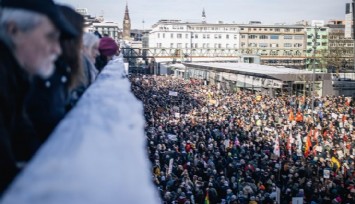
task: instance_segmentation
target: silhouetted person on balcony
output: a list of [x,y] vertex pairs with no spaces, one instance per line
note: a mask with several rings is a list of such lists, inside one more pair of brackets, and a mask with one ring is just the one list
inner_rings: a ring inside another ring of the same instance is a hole
[[96,66],[99,71],[100,73],[105,66],[106,66],[109,61],[113,59],[113,58],[117,53],[119,48],[117,44],[112,38],[108,37],[102,37],[99,44],[99,49],[100,55],[96,60]]
[[91,33],[84,33],[83,38],[83,56],[84,66],[87,71],[91,75],[88,75],[90,85],[95,80],[97,75],[98,75],[98,71],[96,67],[95,66],[96,59],[99,55],[99,44],[100,40],[95,34]]
[[69,93],[74,89],[84,82],[83,70],[81,58],[82,34],[83,32],[84,20],[82,16],[70,7],[64,6],[59,6],[59,8],[66,18],[71,24],[79,35],[77,37],[69,39],[61,39],[60,42],[62,50],[62,53],[56,63],[56,69],[54,73],[50,78],[46,79],[39,77],[35,77],[33,81],[34,82],[26,101],[27,110],[29,117],[31,120],[41,143],[45,142],[45,141],[57,125],[64,117],[67,112],[69,100]]
[[25,96],[31,83],[31,79],[35,74],[45,78],[50,76],[54,71],[54,61],[60,55],[61,51],[59,40],[60,35],[68,37],[77,35],[74,30],[62,16],[55,5],[52,0],[1,0],[0,23],[0,130],[0,194],[2,193],[18,172],[17,161],[26,161],[31,158],[37,147],[37,141],[34,135],[33,129],[24,109]]

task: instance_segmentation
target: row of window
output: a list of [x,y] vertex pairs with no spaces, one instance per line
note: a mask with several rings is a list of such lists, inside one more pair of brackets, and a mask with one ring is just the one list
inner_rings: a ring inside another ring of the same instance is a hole
[[345,38],[344,34],[340,35],[329,35],[329,40],[348,40],[353,41],[353,39]]
[[227,31],[235,31],[238,29],[234,27],[230,28],[226,27],[188,27],[189,30],[198,30],[203,31],[201,30],[207,31],[205,30],[220,31],[218,30]]
[[241,28],[241,30],[256,31],[268,31],[283,32],[302,32],[303,30],[302,28],[298,28],[294,29],[286,28],[283,29],[279,28]]
[[96,27],[94,28],[100,32],[103,31],[110,31],[115,32],[113,31],[118,31],[118,27]]
[[[205,31],[220,31],[218,30],[225,31],[235,31],[238,29],[234,27],[230,28],[231,27],[193,27],[187,26],[187,30]],[[172,29],[175,30],[183,30],[186,28],[182,26],[173,26]],[[158,28],[160,29],[158,30],[169,30],[169,27],[164,26],[162,26]]]
[[[316,45],[319,46],[326,46],[329,44],[326,42],[321,42],[323,43],[317,42]],[[307,46],[312,46],[315,44],[312,42],[307,42]]]
[[[322,28],[318,29],[318,30],[323,32],[327,30],[327,28]],[[315,29],[313,28],[307,28],[307,31],[311,31]]]
[[303,40],[304,38],[304,36],[302,35],[258,35],[252,34],[250,35],[241,35],[241,38],[244,39],[248,38],[251,39],[268,39],[277,40],[281,38],[289,40],[295,39],[296,40]]
[[[237,44],[227,44],[215,43],[214,44],[206,43],[199,44],[199,43],[174,43],[170,43],[170,48],[217,48],[235,49],[237,48]],[[266,47],[274,48],[278,48],[279,46],[279,44],[274,44],[260,43],[258,44],[254,43],[250,43],[249,42],[248,47],[253,47],[268,48]],[[290,48],[295,47],[302,47],[302,44],[296,43],[297,44],[286,43],[285,42],[284,47]],[[160,48],[162,48],[162,43],[157,43],[157,47]],[[245,47],[245,43],[241,43],[241,48]]]
[[281,64],[279,63],[289,64],[293,63],[294,64],[300,64],[305,62],[302,60],[262,60],[262,63],[265,64]]
[[[221,38],[228,39],[232,39],[230,38],[237,39],[237,38],[238,35],[234,34],[235,35],[227,34],[224,35],[220,34],[193,34],[195,33],[187,34],[178,34],[170,33],[170,37],[172,40],[175,36],[178,39],[182,39],[183,37],[186,39],[193,38],[197,39],[199,38],[208,39],[212,38],[213,35],[214,39],[223,39]],[[244,39],[248,38],[251,39],[268,39],[277,40],[281,38],[289,40],[295,39],[296,40],[303,40],[305,36],[301,35],[256,35],[252,34],[250,35],[241,35],[241,38]],[[166,33],[157,33],[157,38],[164,38],[166,37]]]
[[[259,47],[263,48],[270,47],[279,47],[279,44],[275,43],[270,43],[272,44],[266,43],[248,43],[248,47]],[[284,42],[283,47],[291,48],[293,47],[298,48],[303,46],[303,44],[299,43],[293,43],[295,44],[289,43],[285,43]],[[242,42],[241,45],[241,47],[245,47],[246,45],[246,43]]]
[[[305,30],[302,28],[251,28],[243,27],[239,29],[243,31],[245,30],[248,31],[264,31],[283,32],[302,32]],[[237,27],[195,27],[187,26],[187,29],[190,30],[208,31],[207,30],[217,31],[221,30],[226,31],[235,31],[239,28]],[[173,25],[172,29],[175,30],[183,30],[186,28],[183,26],[177,26]],[[161,30],[169,30],[169,27],[161,26],[158,28]],[[326,31],[326,28],[321,28],[320,31]],[[311,31],[313,29],[311,28],[307,28],[307,31]]]
[[329,46],[332,47],[354,47],[354,43],[329,43]]
[[[298,51],[292,51],[286,50],[282,51],[278,50],[271,50],[269,51],[265,50],[261,50],[258,52],[260,55],[267,56],[265,55],[278,56],[301,56],[302,54],[302,52],[297,50]],[[241,50],[242,53],[246,53],[251,54],[254,52],[251,50]]]
[[[317,39],[328,39],[328,35],[324,35],[320,36],[322,35],[317,35]],[[308,35],[307,38],[309,39],[313,39],[314,38],[313,35]]]
[[[213,47],[212,46],[212,44],[208,43],[204,43],[200,44],[196,43],[184,43],[186,44],[180,43],[170,43],[170,48],[216,48],[236,49],[237,48],[237,44],[228,44],[222,45],[221,43],[217,43],[213,44]],[[157,43],[157,48],[162,48],[162,43]]]
[[[237,39],[237,35],[233,35],[227,34],[222,36],[222,34],[213,34],[215,35],[209,34],[193,34],[195,33],[187,34],[178,34],[170,33],[170,38],[172,39],[176,37],[178,39],[182,39],[184,37],[186,39],[193,38],[197,39],[200,38],[205,39],[209,39],[213,37],[215,38],[213,39],[223,39],[221,38],[230,39]],[[166,33],[157,33],[157,38],[165,38],[168,34],[166,36]]]
[[[287,56],[292,56],[290,55],[298,56],[302,55],[302,52],[298,50],[296,51],[286,50],[282,51],[278,50],[271,50],[269,51],[265,50],[261,50],[258,52],[262,55],[280,56],[280,52],[282,52],[282,55]],[[218,49],[227,48],[228,50],[229,46],[227,43],[226,47],[222,47],[222,44],[214,44],[214,48]],[[199,48],[198,45],[199,44],[185,44],[185,48],[190,48],[191,45],[192,47],[193,48]],[[182,44],[181,43],[177,43],[176,46],[177,46],[176,48],[182,48]],[[202,48],[210,48],[208,43],[203,45],[204,47]],[[162,44],[158,42],[157,47],[158,48],[162,48]],[[251,53],[253,51],[249,50],[241,50],[241,52],[249,52]],[[175,48],[173,42],[172,44],[171,42],[170,48]],[[234,48],[236,48],[236,45],[234,45]]]
[[[116,38],[119,36],[118,33],[118,32],[104,31],[100,31],[103,35],[107,35],[111,37]],[[95,32],[93,29],[92,32]]]

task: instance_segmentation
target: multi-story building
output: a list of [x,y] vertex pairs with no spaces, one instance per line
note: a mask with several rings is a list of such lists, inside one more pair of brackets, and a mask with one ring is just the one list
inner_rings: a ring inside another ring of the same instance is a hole
[[94,32],[96,31],[100,33],[100,34],[104,36],[108,36],[116,40],[117,42],[121,37],[121,31],[119,28],[118,23],[110,22],[104,22],[104,18],[103,16],[95,17],[91,16],[86,8],[77,8],[76,11],[81,14],[84,18],[84,31],[87,32]]
[[350,71],[354,70],[354,61],[353,63],[354,57],[354,39],[345,37],[345,24],[328,24],[329,29],[328,52],[325,60],[328,68],[330,72],[343,72]]
[[90,15],[88,11],[88,9],[84,8],[77,8],[76,11],[81,14],[84,18],[84,31],[87,32],[91,32],[93,31],[93,27],[92,27],[94,23],[102,23],[104,20],[103,16],[95,17]]
[[112,38],[118,42],[122,37],[121,34],[122,33],[118,25],[118,23],[110,22],[105,22],[101,23],[93,23],[89,31],[92,32],[98,31],[101,35],[106,36],[108,36]]
[[153,25],[152,30],[149,35],[149,46],[153,48],[169,48],[188,49],[192,48],[197,49],[197,48],[210,49],[239,49],[239,30],[238,25],[234,24],[223,24],[222,22],[215,24],[199,23],[195,23],[183,22],[179,20],[160,20],[157,24]]
[[243,53],[260,55],[262,64],[271,65],[285,66],[292,67],[297,67],[302,68],[304,65],[305,37],[305,31],[303,25],[270,25],[252,24],[247,25],[239,25],[240,33],[240,51]]
[[310,70],[314,68],[318,71],[326,71],[325,55],[327,54],[328,50],[329,27],[324,26],[324,21],[314,21],[310,27],[306,27],[307,42],[307,46],[306,48],[307,52],[306,57],[307,57],[306,62],[306,67]]
[[300,25],[261,25],[260,22],[253,22],[247,25],[235,24],[228,24],[221,22],[215,24],[203,22],[197,23],[183,22],[179,20],[161,20],[154,25],[149,35],[149,47],[161,49],[180,49],[184,55],[188,55],[197,56],[212,52],[211,56],[217,55],[242,54],[249,54],[260,55],[262,64],[279,65],[293,67],[304,67],[305,51],[306,47],[305,42],[305,33],[304,26]]

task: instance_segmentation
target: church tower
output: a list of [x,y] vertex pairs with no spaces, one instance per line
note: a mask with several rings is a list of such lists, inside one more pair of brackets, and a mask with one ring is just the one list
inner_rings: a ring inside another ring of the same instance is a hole
[[202,18],[202,23],[206,23],[206,15],[205,10],[203,7]]
[[129,16],[128,5],[129,4],[126,4],[125,15],[124,14],[123,27],[123,36],[122,34],[123,40],[130,41],[131,37],[130,39],[131,27],[131,21]]

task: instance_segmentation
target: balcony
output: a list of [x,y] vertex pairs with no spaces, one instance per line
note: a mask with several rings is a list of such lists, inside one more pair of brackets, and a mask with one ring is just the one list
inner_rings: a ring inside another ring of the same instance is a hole
[[1,204],[27,204],[31,203],[42,204],[49,204],[112,203],[160,203],[158,193],[151,180],[150,166],[146,150],[146,139],[143,128],[144,124],[143,109],[142,103],[130,92],[130,84],[124,73],[124,65],[121,57],[107,66],[83,96],[76,106],[58,126],[48,140],[42,147],[20,175],[18,176],[4,195]]

